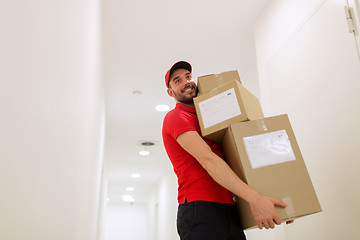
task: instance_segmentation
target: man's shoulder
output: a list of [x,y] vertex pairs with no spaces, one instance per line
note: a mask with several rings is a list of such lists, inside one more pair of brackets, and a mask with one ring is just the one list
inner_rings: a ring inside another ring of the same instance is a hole
[[175,108],[173,109],[166,113],[166,114],[164,118],[164,122],[169,119],[170,119],[179,114],[177,110]]
[[169,127],[174,128],[187,128],[187,126],[191,126],[196,125],[197,119],[195,115],[190,112],[181,109],[175,108],[174,108],[165,115],[163,122],[163,128]]
[[178,121],[182,119],[185,120],[192,119],[196,118],[196,114],[189,112],[180,108],[175,108],[168,112],[164,118],[164,122],[170,120],[174,120]]

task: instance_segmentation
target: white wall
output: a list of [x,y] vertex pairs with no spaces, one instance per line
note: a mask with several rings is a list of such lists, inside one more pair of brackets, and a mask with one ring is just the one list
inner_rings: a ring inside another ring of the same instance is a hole
[[1,1],[0,14],[0,79],[1,83],[0,92],[0,190],[1,194],[0,207],[0,239],[13,240],[57,240],[93,240],[96,236],[96,227],[104,126],[103,84],[101,80],[99,30],[99,1],[65,0],[61,1],[27,0]]
[[172,169],[169,169],[169,173],[164,176],[159,185],[158,196],[158,212],[157,216],[158,220],[158,226],[157,234],[158,238],[155,240],[169,240],[169,239],[173,240],[180,239],[177,233],[176,222],[176,218],[178,205],[177,198],[177,179],[175,174]]
[[282,226],[278,231],[284,231],[281,235],[269,237],[265,239],[360,239],[360,233],[357,225],[360,212],[358,204],[360,200],[360,178],[358,172],[360,165],[358,158],[358,137],[360,133],[358,122],[360,115],[360,98],[358,92],[360,88],[360,65],[356,50],[354,38],[347,30],[343,7],[344,1],[331,0],[323,1],[294,1],[276,0],[271,2],[259,21],[255,31],[261,99],[266,115],[274,115],[282,113],[288,113],[316,191],[323,209],[322,213],[298,219],[292,225]]
[[158,193],[157,189],[151,193],[147,206],[148,229],[148,239],[146,240],[156,240],[158,235],[158,207],[159,209],[158,200]]
[[109,204],[107,205],[105,217],[105,240],[143,240],[148,239],[147,228],[147,204],[139,204],[135,202],[132,206],[130,203]]
[[258,69],[260,94],[262,107],[265,115],[271,115],[271,105],[269,101],[269,89],[266,70],[268,59],[282,46],[297,33],[302,26],[325,1],[326,0],[305,0],[301,1],[293,0],[275,0],[270,2],[264,11],[259,17],[258,21],[254,28],[255,36],[255,46],[257,54]]
[[103,168],[102,170],[101,181],[100,187],[99,198],[98,221],[97,224],[97,233],[96,240],[104,240],[105,236],[105,230],[106,208],[108,200],[108,186],[107,175]]

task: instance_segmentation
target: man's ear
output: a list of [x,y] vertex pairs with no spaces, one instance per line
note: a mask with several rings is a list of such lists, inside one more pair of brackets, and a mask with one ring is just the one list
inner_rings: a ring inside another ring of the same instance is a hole
[[169,96],[174,97],[174,94],[172,89],[170,87],[169,89],[168,87],[167,92]]

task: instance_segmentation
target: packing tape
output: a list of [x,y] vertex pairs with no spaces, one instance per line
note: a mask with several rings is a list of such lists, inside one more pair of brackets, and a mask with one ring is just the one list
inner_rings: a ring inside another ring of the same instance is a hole
[[221,74],[215,74],[216,81],[219,83],[223,83],[224,81],[224,80]]
[[257,122],[256,123],[257,125],[259,130],[262,131],[266,131],[268,130],[266,125],[263,119],[259,119],[255,121]]
[[287,207],[285,207],[285,210],[287,214],[288,218],[292,218],[296,216],[296,214],[294,206],[290,196],[284,198],[281,200],[287,204]]

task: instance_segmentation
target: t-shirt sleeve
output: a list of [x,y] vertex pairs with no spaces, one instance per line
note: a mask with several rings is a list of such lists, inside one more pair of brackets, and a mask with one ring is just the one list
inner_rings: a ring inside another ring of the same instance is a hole
[[189,131],[196,131],[196,127],[195,118],[190,115],[184,114],[168,114],[164,119],[164,131],[175,139],[182,133]]

